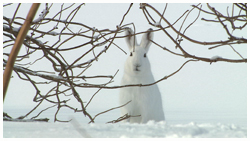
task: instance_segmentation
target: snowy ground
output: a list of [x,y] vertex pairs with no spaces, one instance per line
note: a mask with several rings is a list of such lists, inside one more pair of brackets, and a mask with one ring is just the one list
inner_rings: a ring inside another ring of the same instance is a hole
[[[45,118],[46,117],[50,118],[49,123],[43,122],[11,122],[7,121],[3,122],[3,137],[6,138],[66,138],[80,138],[84,137],[103,138],[132,138],[136,137],[169,138],[247,138],[247,132],[246,117],[247,116],[233,113],[204,113],[200,112],[195,114],[191,112],[174,112],[166,111],[166,122],[162,122],[156,123],[151,121],[146,124],[130,124],[126,123],[108,124],[104,124],[108,121],[111,121],[115,115],[119,114],[119,111],[114,111],[96,118],[96,124],[87,124],[89,119],[85,118],[84,119],[82,114],[77,115],[76,113],[70,115],[70,113],[66,113],[60,117],[63,120],[73,119],[70,123],[65,123],[53,122],[53,113],[44,114],[41,118]],[[10,110],[4,110],[6,111],[15,118],[21,114]]]
[[130,124],[126,123],[112,124],[79,124],[75,121],[68,123],[48,123],[30,122],[26,123],[22,122],[3,122],[3,137],[5,138],[16,137],[21,138],[25,137],[38,138],[54,138],[52,137],[61,138],[79,138],[83,137],[106,138],[125,138],[136,137],[169,138],[204,138],[202,137],[211,138],[239,138],[247,138],[247,129],[233,125],[217,124],[205,123],[201,124],[197,124],[193,122],[186,124],[168,124],[165,122],[161,122],[157,123],[150,121],[146,124]]

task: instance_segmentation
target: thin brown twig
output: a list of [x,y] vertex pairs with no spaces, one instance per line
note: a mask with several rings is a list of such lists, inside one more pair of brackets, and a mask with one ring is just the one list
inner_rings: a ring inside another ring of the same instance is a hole
[[[120,106],[109,109],[105,111],[99,113],[95,115],[93,119],[94,119],[98,116],[100,115],[108,112],[122,107],[130,103],[132,101],[128,101],[128,102]],[[91,123],[90,121],[89,123]]]
[[234,49],[234,48],[230,43],[229,45],[233,50],[235,52],[243,59],[244,59],[242,55]]

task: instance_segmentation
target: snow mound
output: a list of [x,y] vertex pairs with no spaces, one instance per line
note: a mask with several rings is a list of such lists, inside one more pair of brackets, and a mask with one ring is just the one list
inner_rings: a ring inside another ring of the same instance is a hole
[[65,138],[63,137],[72,138],[88,137],[99,138],[138,138],[136,137],[145,138],[247,138],[247,129],[232,124],[230,125],[205,123],[201,124],[197,124],[193,122],[186,124],[178,124],[170,125],[165,122],[160,122],[156,123],[150,120],[147,124],[131,124],[127,123],[109,124],[102,124],[98,123],[90,124],[80,124],[75,121],[68,123],[53,123],[31,122],[27,123],[21,122],[3,122],[3,138],[23,137],[30,138],[28,137],[42,138],[44,137],[49,138],[56,137]]

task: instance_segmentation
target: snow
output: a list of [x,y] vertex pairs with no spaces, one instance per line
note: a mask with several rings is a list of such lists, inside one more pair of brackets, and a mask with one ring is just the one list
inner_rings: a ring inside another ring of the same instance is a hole
[[10,121],[3,122],[3,138],[14,138],[12,137],[20,138],[26,137],[37,138],[55,138],[53,137],[62,138],[66,137],[69,138],[79,138],[83,137],[104,138],[167,138],[247,138],[247,129],[237,126],[233,124],[221,124],[219,123],[215,124],[207,123],[197,124],[193,122],[186,124],[169,124],[165,122],[158,122],[150,121],[145,124],[132,124],[128,123],[106,124],[98,123],[84,124],[80,124],[75,120],[68,123],[64,123],[30,122],[8,122]]
[[[13,27],[11,30],[14,32],[19,32],[20,28],[21,30],[21,25],[19,28]],[[3,25],[3,30],[10,30],[10,27],[5,25]]]
[[49,34],[55,36],[61,34],[54,31],[50,31],[52,32],[49,32]]
[[63,19],[65,20],[60,20],[61,22],[66,23],[67,21],[67,19]]
[[21,28],[22,27],[16,28],[15,27],[11,29],[15,32],[19,32],[19,31]]
[[160,20],[159,22],[155,22],[154,25],[154,26],[159,27],[161,25]]
[[[25,72],[32,75],[42,77],[42,78],[46,77],[55,80],[53,79],[61,80],[65,80],[63,81],[67,80],[62,77],[63,76],[55,75],[47,75],[36,72],[31,71],[22,67],[16,65],[12,66],[15,68],[13,69],[17,69],[23,72]],[[6,65],[6,63],[3,63],[3,65]]]
[[3,30],[5,30],[9,29],[9,27],[5,25],[3,25]]
[[[247,120],[246,105],[247,101],[246,84],[246,75],[247,70],[245,64],[230,64],[223,63],[210,66],[203,63],[201,63],[195,67],[191,67],[187,66],[181,73],[170,79],[159,84],[163,91],[167,91],[163,95],[165,107],[166,122],[155,123],[151,121],[146,124],[131,124],[125,123],[109,124],[105,124],[105,122],[112,120],[119,116],[119,111],[115,116],[107,113],[108,120],[104,119],[102,115],[95,120],[102,120],[92,124],[86,124],[89,122],[83,122],[79,119],[66,123],[53,122],[53,114],[48,123],[44,122],[3,122],[3,132],[2,133],[4,138],[23,137],[56,137],[60,138],[69,137],[75,138],[88,137],[108,137],[112,138],[145,137],[174,138],[201,138],[205,137],[209,138],[224,137],[247,138],[247,129],[246,124]],[[84,7],[76,20],[90,26],[95,26],[92,30],[100,29],[104,28],[113,29],[117,23],[116,17],[120,20],[120,17],[127,10],[128,6],[120,5],[111,6],[96,4],[88,4],[88,6]],[[9,93],[13,94],[5,99],[3,110],[13,117],[17,117],[27,112],[20,113],[19,108],[31,103],[27,98],[34,96],[34,92],[30,89],[29,85],[22,85],[12,77],[12,83],[9,87]],[[163,54],[161,50],[156,48],[151,55],[151,64],[155,64],[154,70],[156,78],[160,78],[176,70],[183,61],[173,57]],[[195,27],[197,32],[190,32],[190,36],[197,38],[201,41],[210,41],[217,40],[217,36],[225,38],[224,31],[218,24],[202,23],[200,24],[196,22],[197,27]],[[142,13],[135,10],[141,10],[134,4],[131,11],[125,19],[124,24],[133,22],[138,32],[146,30],[148,26]],[[110,96],[111,90],[106,93],[102,93],[100,97],[96,96],[93,102],[93,110],[97,107],[101,107],[105,109],[115,103],[115,95]],[[172,21],[176,20],[176,15],[181,15],[188,8],[183,6],[189,4],[168,6],[168,18]],[[216,51],[204,52],[204,56],[212,56],[210,61],[216,61],[222,57],[212,55],[217,54],[230,59],[236,52],[225,52],[223,50],[219,52]],[[103,57],[104,61],[109,62],[103,67],[93,68],[93,74],[101,68],[110,68],[110,70],[102,70],[104,74],[105,71],[112,72],[111,69],[114,65],[117,70],[116,64],[109,61],[113,58]],[[171,42],[159,32],[157,34],[159,43],[171,49]],[[4,16],[13,17],[13,10],[4,9]],[[123,56],[112,52],[110,56],[116,55],[117,59],[112,60],[122,62]],[[34,22],[39,22],[48,11],[44,11]],[[26,17],[28,6],[24,7],[20,13],[24,13],[22,17]],[[239,50],[246,57],[246,48],[240,47]],[[189,51],[200,52],[202,56],[202,50],[194,48]],[[118,44],[126,49],[126,45],[117,41]],[[94,9],[93,14],[84,14],[84,12],[89,12]],[[116,82],[120,83],[120,77],[118,73]],[[157,7],[164,8],[164,5],[158,3]],[[9,106],[13,109],[13,113],[8,111]],[[14,31],[18,32],[20,28],[13,28]],[[195,111],[193,112],[184,112],[188,109]],[[56,75],[49,77],[60,79]],[[10,27],[3,25],[4,30]],[[163,62],[158,60],[164,56]],[[50,13],[58,12],[51,9]],[[98,113],[103,110],[96,112],[91,112],[91,114]],[[69,115],[70,112],[66,112],[62,114]],[[100,8],[107,8],[112,10],[105,10]],[[66,18],[60,22],[67,22]],[[161,24],[156,21],[155,26]],[[41,118],[48,117],[41,114]],[[114,16],[109,16],[111,11]],[[211,32],[205,32],[209,28]],[[204,32],[206,36],[199,34]],[[44,68],[48,64],[42,64]],[[176,61],[165,61],[169,59]],[[91,58],[88,62],[94,61]],[[82,90],[81,93],[88,93]],[[40,40],[39,44],[44,44]],[[209,110],[214,112],[208,112],[205,110]],[[170,8],[175,9],[172,12]],[[247,32],[244,32],[245,38]],[[91,110],[91,104],[88,108]],[[170,109],[175,112],[169,112]],[[17,106],[12,108],[11,105]],[[226,113],[220,112],[225,110]],[[53,28],[57,29],[57,25]],[[189,47],[188,43],[185,47]],[[90,75],[87,72],[86,76]],[[203,112],[196,112],[199,110]]]
[[46,9],[45,9],[41,12],[42,13],[38,15],[40,16],[36,19],[32,21],[35,23],[37,23],[43,20],[43,19],[46,15],[46,14],[50,12]]
[[216,56],[211,57],[210,60],[215,61],[216,61],[220,58],[223,58],[221,57],[216,55]]
[[93,36],[94,41],[97,41],[99,36],[100,35],[95,35],[97,36]]
[[[3,137],[6,138],[80,138],[84,137],[101,138],[247,138],[247,133],[246,116],[237,113],[209,112],[196,112],[186,111],[188,112],[180,111],[165,111],[166,121],[158,122],[150,121],[144,124],[132,124],[123,122],[112,124],[107,122],[116,119],[120,114],[120,110],[115,110],[99,116],[95,119],[95,123],[88,124],[89,120],[86,116],[85,118],[82,113],[75,113],[69,110],[66,110],[58,115],[57,119],[66,121],[72,119],[70,122],[53,122],[54,114],[54,110],[51,109],[41,114],[39,118],[50,118],[49,122],[19,122],[3,121]],[[4,109],[12,118],[16,118],[23,114],[27,110],[18,108],[12,109]],[[89,112],[93,114],[98,113],[102,110],[98,110],[90,110]]]

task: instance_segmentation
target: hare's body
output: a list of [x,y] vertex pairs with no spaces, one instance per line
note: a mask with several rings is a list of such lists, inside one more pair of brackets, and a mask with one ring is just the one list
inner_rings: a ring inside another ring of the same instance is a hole
[[[156,84],[151,86],[141,87],[129,87],[121,88],[120,93],[120,104],[124,104],[131,100],[131,102],[125,106],[121,108],[122,115],[128,114],[128,115],[132,116],[126,120],[131,123],[145,123],[150,120],[159,121],[165,120],[162,105],[162,101],[160,92]],[[128,29],[126,32],[127,38],[126,38],[130,51],[130,55],[126,61],[125,65],[124,74],[122,80],[121,85],[138,84],[150,84],[155,82],[151,70],[149,61],[146,55],[150,45],[150,41],[152,37],[151,29],[148,30],[148,33],[145,33],[143,37],[140,45],[137,45],[135,38],[132,34],[132,30]],[[138,117],[133,117],[133,116],[137,116]]]
[[[134,123],[145,123],[150,120],[160,121],[165,120],[162,105],[161,95],[157,86],[158,85],[151,85],[153,86],[141,87],[133,87],[121,88],[124,89],[120,91],[120,103],[123,104],[131,100],[132,101],[121,109],[123,115],[128,113],[129,115],[134,116],[141,115],[137,117],[132,117],[128,119],[129,122]],[[133,76],[131,76],[124,74],[121,85],[136,84],[149,84],[154,82],[154,79],[152,75],[146,76],[144,77],[151,77],[143,80],[143,79]],[[127,79],[125,78],[130,78],[131,79]],[[133,81],[133,83],[130,82]]]

